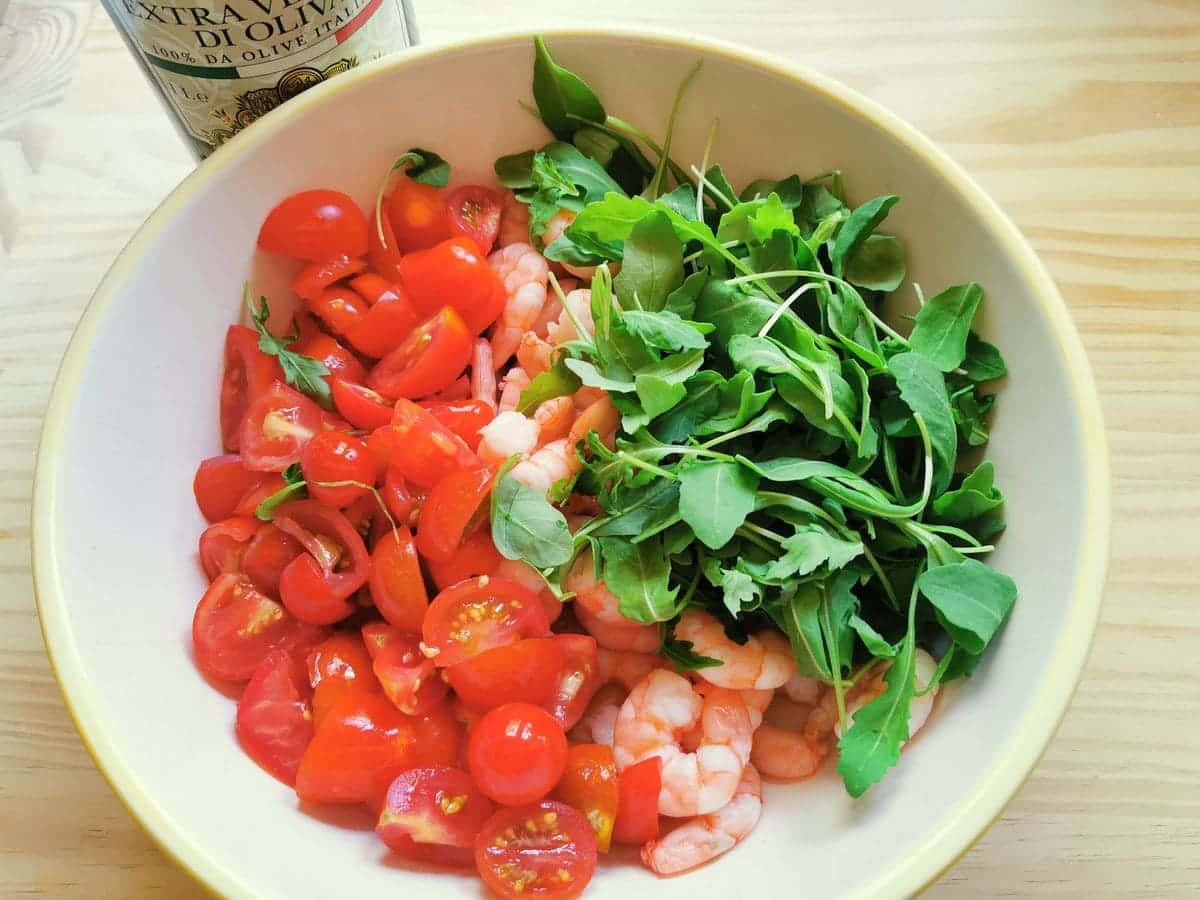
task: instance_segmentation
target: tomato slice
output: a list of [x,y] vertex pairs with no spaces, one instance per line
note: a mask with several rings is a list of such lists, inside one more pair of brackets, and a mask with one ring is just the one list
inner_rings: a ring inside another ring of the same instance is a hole
[[564,775],[555,788],[552,796],[582,813],[595,831],[599,852],[606,853],[610,849],[619,796],[618,775],[612,748],[601,744],[580,744],[569,747]]
[[479,527],[461,543],[458,549],[448,560],[439,562],[426,558],[427,567],[438,589],[442,590],[472,576],[493,574],[503,560],[492,540],[489,527]]
[[246,468],[241,455],[229,454],[205,459],[198,466],[193,482],[193,489],[197,504],[204,518],[211,523],[221,521],[233,515],[241,500],[248,494],[273,476]]
[[306,660],[306,672],[309,683],[315,689],[326,679],[340,679],[346,681],[366,681],[369,685],[372,681],[372,660],[360,635],[346,632],[337,632],[313,648],[308,654]]
[[331,383],[332,400],[337,411],[355,427],[364,430],[371,431],[389,424],[394,405],[381,395],[363,385],[339,378],[332,378]]
[[435,844],[473,849],[476,836],[494,810],[493,803],[475,787],[466,771],[450,767],[430,767],[409,770],[396,778],[388,789],[385,805],[375,831],[390,848],[398,835],[421,844]]
[[300,270],[294,278],[291,284],[292,289],[298,296],[307,301],[315,301],[324,289],[341,280],[364,270],[366,265],[363,259],[344,254],[336,254],[319,261],[311,262]]
[[443,389],[461,375],[470,360],[473,344],[471,336],[459,315],[451,307],[445,307],[411,332],[399,346],[380,360],[367,379],[368,385],[385,396],[414,399],[428,396]]
[[451,235],[469,237],[484,255],[490,253],[498,235],[502,205],[502,195],[479,185],[468,185],[456,189],[449,194],[446,201]]
[[545,797],[563,775],[567,754],[567,740],[561,727],[540,707],[527,703],[502,704],[485,714],[471,731],[468,738],[468,766],[476,783],[487,796],[501,804],[516,805],[533,802]]
[[387,508],[398,524],[410,524],[416,521],[424,497],[410,486],[397,467],[389,465],[386,472],[383,488],[381,493]]
[[506,301],[504,284],[471,238],[455,237],[429,249],[408,254],[400,262],[400,271],[402,284],[419,312],[431,316],[448,303],[452,305],[466,323],[471,335],[479,335],[500,316]]
[[495,419],[495,412],[491,406],[481,400],[465,399],[464,400],[424,401],[421,405],[443,424],[453,432],[473,451],[477,450],[481,437],[479,430]]
[[466,733],[464,725],[456,718],[454,709],[449,702],[437,705],[425,715],[416,719],[417,743],[414,764],[421,767],[438,766],[465,766],[465,745]]
[[486,521],[481,512],[490,494],[496,473],[490,466],[476,469],[463,469],[448,475],[434,485],[423,506],[417,533],[417,545],[423,557],[432,561],[445,562],[451,559],[460,549],[465,538]]
[[435,186],[420,183],[404,176],[397,179],[396,184],[383,205],[393,233],[389,240],[394,237],[396,247],[404,254],[430,247],[449,237],[449,225],[442,191]]
[[199,557],[203,568],[210,581],[223,573],[239,573],[243,571],[243,559],[249,545],[263,523],[255,519],[247,517],[233,517],[209,526],[202,534],[199,541]]
[[373,660],[384,647],[397,635],[404,632],[399,629],[385,622],[373,621],[362,626],[361,635],[369,657]]
[[307,397],[278,381],[252,402],[242,423],[240,442],[244,464],[251,470],[280,472],[299,459],[304,444],[324,428],[324,417],[319,406]]
[[589,702],[601,685],[598,669],[598,648],[595,639],[587,635],[559,634],[554,637],[562,654],[563,665],[546,707],[554,719],[566,730],[573,728],[583,716]]
[[367,374],[366,369],[350,350],[329,335],[322,333],[306,341],[298,346],[298,352],[322,362],[331,373],[325,377],[327,383],[336,378],[359,383],[365,381]]
[[324,632],[301,623],[290,615],[286,609],[260,592],[243,574],[221,574],[213,581],[197,606],[193,620],[192,635],[197,664],[203,673],[218,680],[247,681],[268,653],[278,647],[293,648],[320,640]]
[[412,720],[401,713],[381,694],[365,691],[346,691],[320,720],[313,739],[302,759],[296,776],[296,792],[303,801],[323,803],[363,803],[379,797],[400,773],[412,767],[416,731]]
[[420,406],[408,400],[401,399],[396,402],[390,434],[385,441],[390,444],[389,462],[407,482],[418,487],[431,488],[446,476],[461,469],[478,469],[482,464],[478,457],[450,430]]
[[[301,456],[302,473],[308,484],[309,495],[315,500],[331,507],[341,509],[370,494],[368,488],[357,485],[373,485],[375,478],[375,467],[364,442],[351,435],[335,431],[327,431],[316,435],[304,446]],[[343,482],[358,482],[335,487],[326,486]]]
[[363,320],[369,309],[369,305],[353,290],[346,286],[336,285],[323,290],[314,298],[306,301],[307,308],[330,329],[340,335],[344,336]]
[[547,636],[549,628],[543,607],[537,596],[527,588],[513,581],[489,576],[479,576],[459,583],[441,592],[431,604],[422,628],[424,642],[438,666],[454,666],[479,653],[512,643],[523,638]]
[[[365,289],[375,290],[375,302],[360,322],[347,334],[347,338],[356,349],[368,356],[378,358],[383,357],[396,350],[421,322],[424,317],[418,313],[407,295],[398,284],[387,285],[385,289],[371,281]],[[356,277],[352,283],[359,284],[364,279],[374,279],[379,276],[368,274]]]
[[448,688],[446,683],[438,674],[434,663],[421,652],[419,638],[415,635],[397,632],[374,656],[372,665],[374,673],[387,696],[400,711],[411,716],[425,715],[445,698]]
[[234,729],[244,750],[257,764],[277,779],[293,787],[300,761],[313,737],[312,690],[307,680],[304,665],[294,651],[282,648],[273,651],[265,657],[253,674],[238,703]]
[[446,675],[451,686],[463,703],[478,711],[485,712],[506,703],[518,702],[545,706],[553,694],[563,669],[564,661],[562,648],[555,638],[530,638],[480,653],[463,662],[446,669]]
[[263,523],[246,549],[242,561],[242,571],[247,575],[257,588],[272,597],[279,598],[279,581],[283,570],[290,561],[304,552],[303,545],[271,523]]
[[658,807],[661,784],[662,759],[658,757],[651,757],[624,769],[619,776],[617,813],[613,829],[613,839],[620,844],[640,845],[657,837],[659,833],[659,822]]
[[344,515],[314,500],[303,500],[284,504],[275,511],[274,521],[278,527],[301,543],[309,553],[295,557],[283,570],[280,579],[280,594],[285,606],[298,618],[316,624],[330,624],[350,614],[354,609],[348,598],[366,582],[370,565],[369,556],[362,538]]
[[408,632],[419,633],[429,604],[424,581],[412,536],[407,527],[400,525],[394,532],[389,529],[378,540],[372,550],[369,583],[372,600],[382,616],[395,627]]
[[[368,233],[368,258],[371,268],[385,278],[395,280],[399,278],[399,266],[402,256],[389,217],[386,213],[377,219],[373,212]],[[384,242],[381,242],[380,235],[382,229]]]
[[284,381],[284,375],[277,358],[262,351],[258,346],[259,335],[253,329],[233,324],[226,332],[224,356],[224,372],[220,394],[220,422],[223,445],[228,450],[237,450],[240,442],[240,426],[250,404],[276,381]]
[[260,249],[299,259],[319,260],[338,254],[360,256],[367,252],[368,236],[366,218],[350,196],[337,191],[318,189],[300,192],[287,197],[270,211],[262,224],[257,241]]
[[521,900],[528,897],[562,900],[579,896],[591,880],[597,864],[597,845],[593,829],[581,813],[558,801],[543,801],[533,805],[499,809],[483,826],[476,841],[475,854],[476,866],[484,882],[504,900]]

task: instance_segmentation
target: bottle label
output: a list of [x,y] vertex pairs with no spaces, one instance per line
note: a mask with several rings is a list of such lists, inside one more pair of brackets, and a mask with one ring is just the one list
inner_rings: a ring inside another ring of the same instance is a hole
[[163,95],[190,136],[215,148],[260,116],[304,90],[350,68],[411,44],[410,29],[401,0],[192,0],[191,5],[173,5],[137,0],[109,0],[110,13],[144,58]]

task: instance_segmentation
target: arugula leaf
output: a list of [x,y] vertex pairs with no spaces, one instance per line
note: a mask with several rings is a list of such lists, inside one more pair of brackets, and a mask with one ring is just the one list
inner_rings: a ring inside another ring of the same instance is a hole
[[568,230],[586,232],[603,241],[624,241],[630,236],[635,225],[654,212],[657,207],[641,196],[627,197],[618,192],[606,194],[600,201],[590,203],[578,214]]
[[501,469],[493,488],[491,502],[491,524],[493,541],[498,551],[507,559],[522,560],[539,569],[561,565],[569,561],[573,554],[573,541],[563,514],[552,506],[543,494],[519,481],[508,472],[516,461],[515,457]]
[[953,416],[961,436],[970,446],[981,446],[989,440],[989,431],[986,417],[994,401],[994,395],[980,397],[972,387],[955,394],[951,399]]
[[830,571],[841,569],[852,560],[863,553],[863,544],[859,541],[847,541],[833,535],[821,525],[811,524],[797,527],[794,533],[782,542],[781,549],[785,552],[771,563],[766,574],[768,578],[779,580],[808,575],[826,562]]
[[282,475],[286,485],[259,503],[255,510],[255,517],[263,521],[273,521],[274,511],[280,506],[293,500],[304,499],[307,495],[307,484],[303,476],[300,463],[293,463],[283,471]]
[[659,649],[659,653],[672,663],[676,670],[681,672],[698,670],[724,665],[721,661],[711,657],[700,655],[694,651],[692,642],[679,640],[668,634],[664,634]]
[[622,268],[612,283],[624,309],[631,310],[638,309],[654,312],[662,310],[669,294],[680,286],[684,280],[683,248],[665,214],[660,212],[652,212],[636,223],[624,243]]
[[[796,245],[791,235],[783,230],[776,230],[764,242],[751,245],[748,258],[751,269],[758,274],[791,269],[795,266],[805,269],[816,266],[815,260],[808,251],[806,246],[801,242],[805,258],[798,261]],[[776,292],[783,293],[795,283],[797,277],[789,275],[776,275],[764,280],[764,284]]]
[[737,619],[744,611],[757,608],[761,600],[763,589],[761,585],[748,574],[740,570],[719,567],[718,584],[722,591],[722,601],[728,611]]
[[888,368],[896,381],[902,399],[914,413],[922,417],[928,430],[934,454],[933,496],[941,494],[949,483],[957,455],[957,431],[942,373],[927,358],[911,351],[891,357]]
[[[796,209],[796,216],[803,235],[810,240],[822,223],[830,223],[835,227],[849,215],[849,209],[841,200],[822,185],[806,183],[803,187],[801,201]],[[815,244],[823,243],[829,236],[825,236]]]
[[793,174],[781,180],[757,179],[749,183],[738,197],[743,202],[748,201],[774,193],[788,209],[795,210],[800,207],[804,199],[805,187],[798,175]]
[[718,388],[719,399],[717,407],[712,416],[704,421],[697,431],[700,435],[724,434],[744,427],[763,409],[774,394],[772,390],[756,392],[754,375],[748,370],[740,370]]
[[596,538],[593,545],[598,548],[605,584],[619,598],[619,611],[624,617],[643,624],[650,624],[671,619],[677,614],[676,599],[679,589],[668,587],[671,568],[661,539],[651,539],[634,544],[623,537]]
[[498,179],[503,186],[516,190],[533,187],[532,172],[533,161],[535,156],[535,150],[530,150],[519,153],[500,157],[495,161],[493,168]]
[[670,520],[678,513],[679,486],[677,482],[659,479],[644,485],[616,489],[609,493],[602,522],[590,532],[596,537],[617,536],[636,537],[648,531],[654,526]]
[[972,382],[981,383],[1002,377],[1007,374],[1007,368],[1001,353],[995,346],[980,339],[974,331],[968,333],[965,356],[961,365],[967,376]]
[[444,187],[449,183],[451,168],[448,162],[432,151],[420,148],[412,148],[397,158],[391,168],[393,172],[403,168],[407,177],[417,182],[438,187]]
[[941,521],[957,523],[968,523],[1000,506],[1004,501],[1003,495],[994,485],[994,467],[990,461],[984,461],[974,470],[966,476],[959,487],[945,493],[933,501],[932,508],[934,514]]
[[914,327],[909,339],[912,349],[931,361],[943,372],[951,372],[964,361],[970,327],[983,296],[982,288],[973,282],[950,287],[926,301],[916,316]]
[[843,223],[838,231],[830,253],[830,259],[834,274],[840,277],[844,276],[846,263],[858,248],[886,217],[891,209],[900,199],[894,195],[886,195],[874,198],[853,211]]
[[587,361],[579,359],[565,358],[564,365],[578,377],[583,385],[602,389],[610,392],[623,393],[633,393],[637,390],[633,380],[621,380],[614,378],[610,378],[600,372],[596,365]]
[[872,234],[852,252],[845,264],[845,278],[854,284],[868,289],[888,292],[893,291],[902,283],[906,275],[905,249],[899,239],[891,235]]
[[790,236],[799,238],[800,230],[795,221],[795,216],[792,209],[784,205],[779,196],[772,191],[761,203],[754,206],[747,219],[750,234],[753,239],[760,242],[768,240],[774,234],[781,231]]
[[533,81],[533,93],[540,117],[545,125],[561,140],[569,140],[583,122],[603,123],[606,118],[605,110],[593,91],[579,76],[555,63],[539,34],[534,38],[535,50]]
[[667,310],[652,312],[634,309],[622,312],[621,319],[626,329],[639,338],[649,347],[662,351],[695,349],[702,350],[709,345],[704,335],[713,328],[706,323],[698,323],[685,320],[675,313]]
[[547,370],[534,377],[527,388],[522,391],[516,411],[526,415],[531,413],[546,400],[574,394],[582,385],[580,378],[566,366],[566,357],[560,356]]
[[894,658],[897,652],[897,647],[888,642],[872,625],[855,613],[848,619],[848,625],[858,636],[866,648],[874,657],[888,659]]
[[266,326],[271,315],[266,297],[260,297],[258,312],[253,308],[247,287],[246,303],[252,321],[259,335],[258,346],[263,352],[277,357],[287,382],[314,399],[327,409],[332,408],[331,391],[324,377],[331,374],[323,362],[291,350],[288,346],[299,340],[299,327],[293,317],[291,333],[282,337],[275,337]]
[[721,391],[726,381],[719,373],[709,370],[702,370],[685,382],[686,394],[683,400],[655,423],[653,429],[659,439],[672,443],[682,441],[699,432],[702,423],[706,422],[717,410],[720,403]]
[[858,604],[850,589],[857,576],[852,572],[842,572],[827,581],[810,581],[799,584],[791,594],[785,594],[779,602],[767,607],[767,611],[789,638],[801,674],[829,682],[840,680],[842,670],[850,663],[854,634],[847,625]]
[[1010,612],[1017,595],[1017,588],[1011,578],[974,559],[968,558],[958,562],[926,569],[917,582],[919,590],[935,608],[938,620],[955,641],[969,653],[978,655],[986,648]]
[[700,460],[687,463],[679,468],[680,494],[679,512],[682,518],[693,530],[698,540],[708,547],[716,549],[727,543],[754,507],[758,476],[737,463],[715,460]]
[[640,373],[635,376],[635,390],[644,411],[649,419],[653,419],[675,407],[686,396],[686,389],[682,381],[672,381],[653,374]]

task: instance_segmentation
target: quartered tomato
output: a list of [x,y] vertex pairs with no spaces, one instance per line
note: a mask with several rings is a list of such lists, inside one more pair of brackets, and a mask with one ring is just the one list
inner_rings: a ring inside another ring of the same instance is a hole
[[403,397],[411,399],[426,397],[441,390],[459,377],[470,361],[473,344],[471,336],[459,315],[451,307],[445,307],[412,331],[398,347],[382,358],[366,379],[369,386],[387,397]]
[[323,631],[301,623],[290,615],[285,608],[259,591],[243,574],[222,574],[214,580],[198,604],[193,620],[192,635],[197,664],[206,675],[220,680],[243,681],[249,679],[267,654],[278,647],[291,648],[317,642],[323,635]]
[[281,473],[275,472],[259,472],[261,479],[258,484],[242,497],[238,502],[232,513],[237,516],[255,516],[258,509],[262,502],[266,500],[288,485]]
[[437,705],[425,715],[416,719],[417,742],[414,765],[423,767],[434,766],[452,766],[465,765],[464,747],[466,735],[464,725],[457,719],[452,705],[448,702]]
[[468,185],[456,189],[449,194],[446,201],[451,235],[470,238],[484,255],[490,253],[498,234],[503,200],[499,193],[478,185]]
[[[376,290],[374,303],[358,325],[347,334],[347,338],[356,349],[368,356],[378,358],[386,356],[398,348],[425,317],[418,313],[407,295],[397,283],[383,287],[372,282],[371,286]],[[359,284],[364,279],[377,277],[368,273],[354,279],[352,283]]]
[[461,469],[442,478],[431,490],[423,506],[417,533],[417,545],[423,557],[431,561],[446,562],[458,552],[466,537],[470,536],[486,520],[486,505],[496,474],[492,467],[483,467],[476,469]]
[[505,305],[506,297],[503,284],[485,256],[470,238],[456,237],[423,251],[407,254],[399,264],[402,284],[419,312],[431,316],[448,303],[460,314],[472,335],[479,335],[498,318]]
[[293,650],[278,649],[271,652],[258,666],[239,700],[234,728],[245,752],[259,765],[276,778],[293,787],[300,761],[313,737],[312,690],[307,679],[304,664]]
[[393,404],[378,393],[360,384],[334,377],[331,381],[331,391],[333,403],[339,414],[357,428],[371,431],[389,424],[392,415]]
[[555,638],[531,638],[483,652],[445,670],[450,684],[462,702],[479,711],[487,711],[504,704],[517,702],[545,706],[553,694],[563,669],[564,661],[562,648]]
[[611,844],[614,824],[618,806],[618,775],[612,748],[601,744],[580,744],[569,747],[564,775],[555,788],[552,796],[582,813],[595,830],[599,852],[608,852]]
[[321,260],[337,254],[360,256],[367,252],[367,220],[349,195],[335,191],[319,189],[300,192],[286,198],[269,212],[258,234],[258,246],[264,250],[298,259]]
[[366,316],[369,306],[355,291],[345,286],[339,285],[324,289],[315,298],[308,300],[306,304],[309,310],[323,322],[331,330],[344,337]]
[[224,372],[220,395],[220,422],[223,445],[228,450],[237,450],[240,442],[240,427],[249,405],[277,381],[283,381],[284,375],[277,358],[262,351],[258,346],[259,337],[256,330],[233,324],[226,332],[224,359]]
[[193,491],[199,508],[206,521],[215,522],[230,518],[243,497],[272,476],[246,468],[241,456],[236,453],[204,459],[198,467],[193,482]]
[[263,523],[256,519],[247,517],[233,517],[209,526],[202,534],[199,541],[199,557],[203,568],[210,581],[223,573],[238,573],[243,571],[243,559],[249,545]]
[[313,648],[308,654],[306,660],[306,674],[309,682],[314,689],[327,679],[340,679],[345,681],[366,680],[371,679],[372,661],[360,635],[346,632],[337,632]]
[[488,576],[479,576],[459,583],[441,592],[431,604],[422,628],[425,646],[435,652],[436,665],[446,667],[458,664],[479,653],[512,643],[523,638],[547,636],[549,629],[544,610],[536,594],[515,581]]
[[[447,475],[465,468],[479,468],[482,464],[476,455],[450,430],[420,406],[408,400],[400,399],[396,403],[387,441],[390,445],[389,463],[413,486],[431,488]],[[372,444],[377,440],[373,433]]]
[[[308,493],[314,500],[335,508],[343,508],[369,493],[368,487],[374,484],[375,467],[364,442],[351,435],[334,431],[327,431],[314,436],[304,447],[301,456],[302,473],[308,484]],[[339,486],[330,486],[344,482],[358,482]]]
[[481,437],[479,430],[491,422],[495,417],[495,410],[482,400],[465,399],[463,400],[449,400],[425,401],[421,405],[443,424],[453,432],[472,450],[477,450]]
[[431,247],[449,236],[449,224],[442,190],[434,186],[420,183],[406,176],[397,179],[395,187],[385,201],[384,208],[398,249],[405,254]]
[[298,352],[324,363],[330,374],[324,378],[328,382],[336,378],[360,383],[366,379],[367,375],[365,367],[348,349],[334,338],[326,334],[320,334],[303,343]]
[[324,429],[324,417],[319,406],[310,399],[292,388],[277,382],[256,398],[249,408],[242,423],[240,443],[244,464],[251,470],[280,472],[299,459],[303,446],[316,434]]
[[596,640],[589,635],[560,634],[553,637],[563,657],[563,665],[546,708],[565,731],[573,728],[583,716],[591,699],[601,685],[597,669],[598,651]]
[[452,556],[447,560],[439,562],[426,558],[425,562],[431,576],[438,589],[442,590],[472,576],[486,575],[495,571],[503,559],[495,546],[490,533],[490,528],[482,527],[477,529],[466,538]]
[[363,259],[343,254],[331,256],[319,261],[311,262],[300,270],[291,283],[292,290],[301,298],[308,301],[316,300],[324,289],[343,279],[363,271],[366,265]]
[[412,488],[396,466],[387,465],[381,495],[387,508],[398,524],[411,524],[416,520],[423,500],[423,491],[419,492]]
[[429,604],[424,581],[412,536],[407,527],[400,525],[395,532],[389,530],[377,540],[371,552],[371,568],[368,582],[372,599],[378,611],[390,624],[404,631],[419,633]]
[[368,258],[371,269],[386,278],[394,280],[399,278],[399,266],[402,256],[388,216],[386,212],[378,219],[373,212],[368,233]]
[[401,836],[422,844],[432,844],[473,849],[476,836],[494,810],[492,802],[477,789],[466,772],[452,767],[414,768],[398,776],[388,789],[384,807],[375,831],[389,848]]
[[387,696],[400,711],[410,716],[425,715],[444,699],[448,689],[446,683],[439,675],[433,662],[421,652],[419,636],[397,632],[374,656],[372,664],[374,673]]
[[276,509],[274,519],[277,526],[301,543],[308,552],[293,559],[282,572],[280,579],[280,594],[285,606],[301,620],[315,624],[331,624],[354,612],[351,595],[366,583],[370,565],[369,556],[362,538],[343,514],[314,500],[303,500],[284,504]]
[[563,775],[567,756],[567,740],[561,727],[541,708],[528,703],[508,703],[486,713],[468,735],[468,761],[471,774],[482,791],[496,802],[507,805],[530,803],[545,797]]
[[474,850],[470,849],[438,844],[419,843],[404,835],[397,834],[386,837],[385,842],[394,853],[406,859],[428,865],[438,866],[449,869],[468,869],[474,866]]
[[662,780],[662,761],[660,757],[651,757],[625,769],[619,774],[617,814],[613,830],[613,839],[620,844],[640,845],[657,837],[659,833],[659,823],[658,806]]
[[555,801],[543,801],[533,805],[499,809],[483,826],[476,841],[475,854],[477,868],[484,882],[504,900],[522,900],[529,897],[551,900],[565,900],[579,896],[591,880],[597,864],[597,845],[593,829],[581,814],[565,804]]
[[261,523],[261,526],[247,547],[242,558],[242,570],[258,589],[277,599],[279,592],[279,581],[282,571],[292,559],[304,552],[303,545],[271,523]]

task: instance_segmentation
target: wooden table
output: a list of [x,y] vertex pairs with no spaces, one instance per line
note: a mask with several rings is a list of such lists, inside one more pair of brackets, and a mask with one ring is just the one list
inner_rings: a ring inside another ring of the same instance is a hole
[[[790,56],[837,76],[915,123],[961,161],[1015,219],[1049,266],[1071,306],[1100,383],[1116,481],[1111,574],[1092,660],[1064,725],[1031,779],[989,833],[929,892],[931,896],[1195,896],[1200,889],[1200,604],[1200,426],[1200,5],[1192,0],[947,0],[941,3],[672,0],[615,0],[605,6],[612,21],[691,29]],[[0,896],[186,898],[203,896],[139,831],[95,769],[71,725],[45,658],[35,615],[29,566],[29,498],[38,431],[55,368],[79,313],[113,256],[149,212],[192,165],[105,15],[90,0],[0,1],[0,617]],[[417,0],[419,24],[429,41],[487,30],[498,4],[480,0]],[[574,0],[527,0],[496,25],[575,25],[598,5]]]

